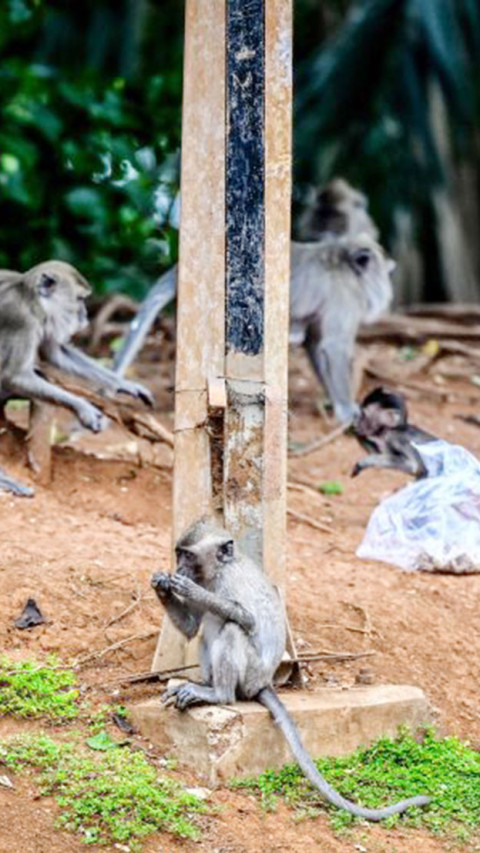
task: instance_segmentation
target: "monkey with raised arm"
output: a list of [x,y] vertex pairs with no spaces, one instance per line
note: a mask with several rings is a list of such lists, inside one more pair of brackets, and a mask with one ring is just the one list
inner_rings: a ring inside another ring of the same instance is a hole
[[[45,379],[40,371],[43,360],[68,373],[85,379],[104,389],[117,393],[125,393],[152,405],[153,399],[149,390],[138,384],[123,379],[84,354],[70,343],[71,337],[87,325],[86,299],[91,291],[89,284],[77,270],[68,263],[52,260],[40,264],[23,273],[0,269],[0,408],[11,398],[23,398],[56,404],[72,410],[84,426],[96,432],[100,430],[103,416],[99,410],[81,397],[68,392]],[[7,488],[18,493],[19,486],[2,473],[0,477],[0,488]]]
[[348,236],[354,237],[361,233],[369,234],[374,240],[378,240],[379,232],[368,212],[368,199],[362,192],[353,187],[345,180],[341,178],[334,178],[316,190],[313,197],[307,205],[299,220],[298,227],[298,235],[300,240],[313,241],[329,239],[333,237]]
[[[352,390],[352,365],[356,337],[360,323],[371,323],[389,308],[393,293],[390,275],[395,265],[382,248],[368,233],[320,242],[305,243],[291,242],[290,323],[290,344],[305,346],[316,375],[328,393],[338,420],[344,422],[350,421],[356,410]],[[114,367],[120,375],[136,356],[156,316],[176,295],[178,269],[176,265],[161,277],[151,291],[133,321],[123,346],[115,358]]]
[[346,799],[333,789],[321,775],[303,745],[295,725],[273,687],[273,677],[285,651],[286,629],[284,609],[278,592],[261,569],[249,558],[241,553],[228,532],[208,519],[203,519],[191,527],[178,541],[176,547],[177,568],[175,574],[159,573],[152,576],[152,585],[175,626],[190,640],[200,631],[202,684],[190,682],[168,689],[164,695],[164,701],[173,701],[178,709],[183,710],[195,703],[233,703],[235,699],[256,700],[267,708],[285,736],[296,760],[309,780],[328,802],[357,816],[376,822],[411,807],[429,803],[429,797],[420,796],[405,800],[382,809],[363,808]]
[[351,475],[356,476],[367,468],[393,468],[411,474],[418,479],[427,476],[427,469],[416,446],[436,440],[435,436],[409,423],[406,403],[402,395],[385,389],[378,386],[363,399],[358,413],[353,422],[353,432],[364,449],[370,454],[356,464]]

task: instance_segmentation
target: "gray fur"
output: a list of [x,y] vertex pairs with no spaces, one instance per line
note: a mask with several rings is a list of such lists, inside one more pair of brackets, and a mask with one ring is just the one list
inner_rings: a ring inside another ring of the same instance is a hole
[[[388,309],[393,293],[390,277],[394,264],[385,254],[380,245],[368,233],[311,243],[291,243],[290,322],[290,344],[305,346],[317,377],[327,390],[334,407],[336,417],[343,422],[350,421],[356,411],[351,386],[352,363],[359,324],[372,322]],[[162,276],[153,287],[132,323],[128,334],[115,359],[114,369],[121,375],[138,353],[156,317],[167,303],[175,298],[179,268],[175,266]]]
[[177,570],[173,575],[159,573],[153,576],[152,585],[175,625],[189,639],[200,631],[202,684],[190,682],[168,689],[164,695],[164,701],[173,701],[178,709],[183,710],[195,703],[230,703],[237,699],[255,699],[267,707],[286,738],[296,759],[307,777],[327,801],[358,816],[377,821],[413,806],[426,805],[428,797],[415,797],[382,809],[365,809],[347,800],[335,791],[320,774],[304,747],[294,723],[273,688],[273,677],[285,651],[286,623],[283,606],[277,591],[262,570],[250,559],[238,551],[232,537],[222,528],[204,518],[182,536],[176,546]]
[[[123,379],[84,354],[70,344],[70,338],[87,325],[86,299],[91,291],[89,284],[73,266],[60,261],[48,261],[34,267],[23,274],[9,270],[0,270],[0,408],[10,398],[24,398],[61,405],[73,411],[84,426],[96,432],[101,429],[103,416],[99,410],[81,397],[71,393],[45,379],[40,373],[40,364],[43,360],[66,372],[90,381],[102,388],[118,393],[125,393],[151,404],[153,400],[149,390],[140,385]],[[0,480],[0,488],[12,488],[7,479]]]

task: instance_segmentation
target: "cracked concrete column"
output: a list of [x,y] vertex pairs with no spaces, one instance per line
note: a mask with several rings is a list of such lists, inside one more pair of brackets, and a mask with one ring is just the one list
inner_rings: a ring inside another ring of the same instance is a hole
[[[186,0],[181,186],[182,200],[178,297],[173,508],[173,539],[203,514],[214,510],[281,588],[284,584],[285,562],[287,383],[291,172],[291,74],[292,0]],[[180,666],[194,659],[195,650],[185,644],[169,621],[165,620],[152,668],[156,669]]]

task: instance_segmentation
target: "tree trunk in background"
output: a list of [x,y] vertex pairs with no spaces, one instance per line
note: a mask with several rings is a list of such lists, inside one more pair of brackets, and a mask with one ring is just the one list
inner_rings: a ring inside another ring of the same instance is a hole
[[[436,189],[432,197],[436,220],[436,229],[438,249],[444,288],[448,298],[455,302],[477,302],[480,298],[480,291],[475,273],[475,263],[472,247],[478,240],[478,236],[468,239],[470,229],[466,230],[462,215],[462,207],[460,203],[459,169],[454,162],[451,149],[447,114],[444,97],[437,83],[431,83],[429,93],[431,125],[445,178],[445,186]],[[466,196],[474,193],[474,186],[468,190],[465,186]]]
[[424,280],[424,271],[422,258],[414,232],[414,225],[412,213],[399,207],[394,214],[394,220],[395,234],[392,246],[392,256],[397,264],[393,277],[394,285],[394,306],[423,302]]

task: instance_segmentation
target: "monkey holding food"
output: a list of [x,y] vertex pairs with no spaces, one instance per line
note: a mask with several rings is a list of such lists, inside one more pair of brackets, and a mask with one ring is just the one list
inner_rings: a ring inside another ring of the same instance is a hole
[[163,697],[165,702],[173,701],[180,711],[196,703],[233,703],[235,699],[256,700],[266,707],[282,731],[298,763],[309,780],[328,802],[355,815],[376,822],[414,806],[425,806],[430,800],[425,796],[412,797],[382,809],[363,808],[346,799],[327,783],[306,751],[293,721],[272,686],[274,674],[284,654],[286,638],[285,614],[279,594],[259,566],[240,552],[230,534],[217,524],[205,518],[190,527],[176,543],[177,568],[174,574],[159,573],[152,576],[152,586],[175,626],[189,639],[201,632],[201,663],[203,684],[189,682],[168,689]]
[[406,403],[402,395],[378,386],[363,399],[358,413],[353,422],[353,432],[363,448],[369,451],[369,455],[355,465],[351,476],[356,476],[368,467],[381,468],[394,468],[413,475],[417,479],[427,476],[427,469],[416,446],[436,440],[435,436],[409,423]]
[[[87,325],[86,299],[91,292],[90,286],[81,274],[71,265],[61,261],[52,260],[39,264],[24,273],[0,269],[0,408],[11,398],[23,398],[51,403],[69,408],[84,426],[95,432],[101,430],[102,412],[78,395],[70,393],[42,377],[40,366],[42,360],[70,374],[83,378],[108,391],[128,394],[152,406],[153,400],[150,391],[141,385],[124,379],[101,365],[70,344],[71,337]],[[2,472],[0,476],[0,488],[10,490],[17,494],[29,494],[29,490],[25,490]]]

